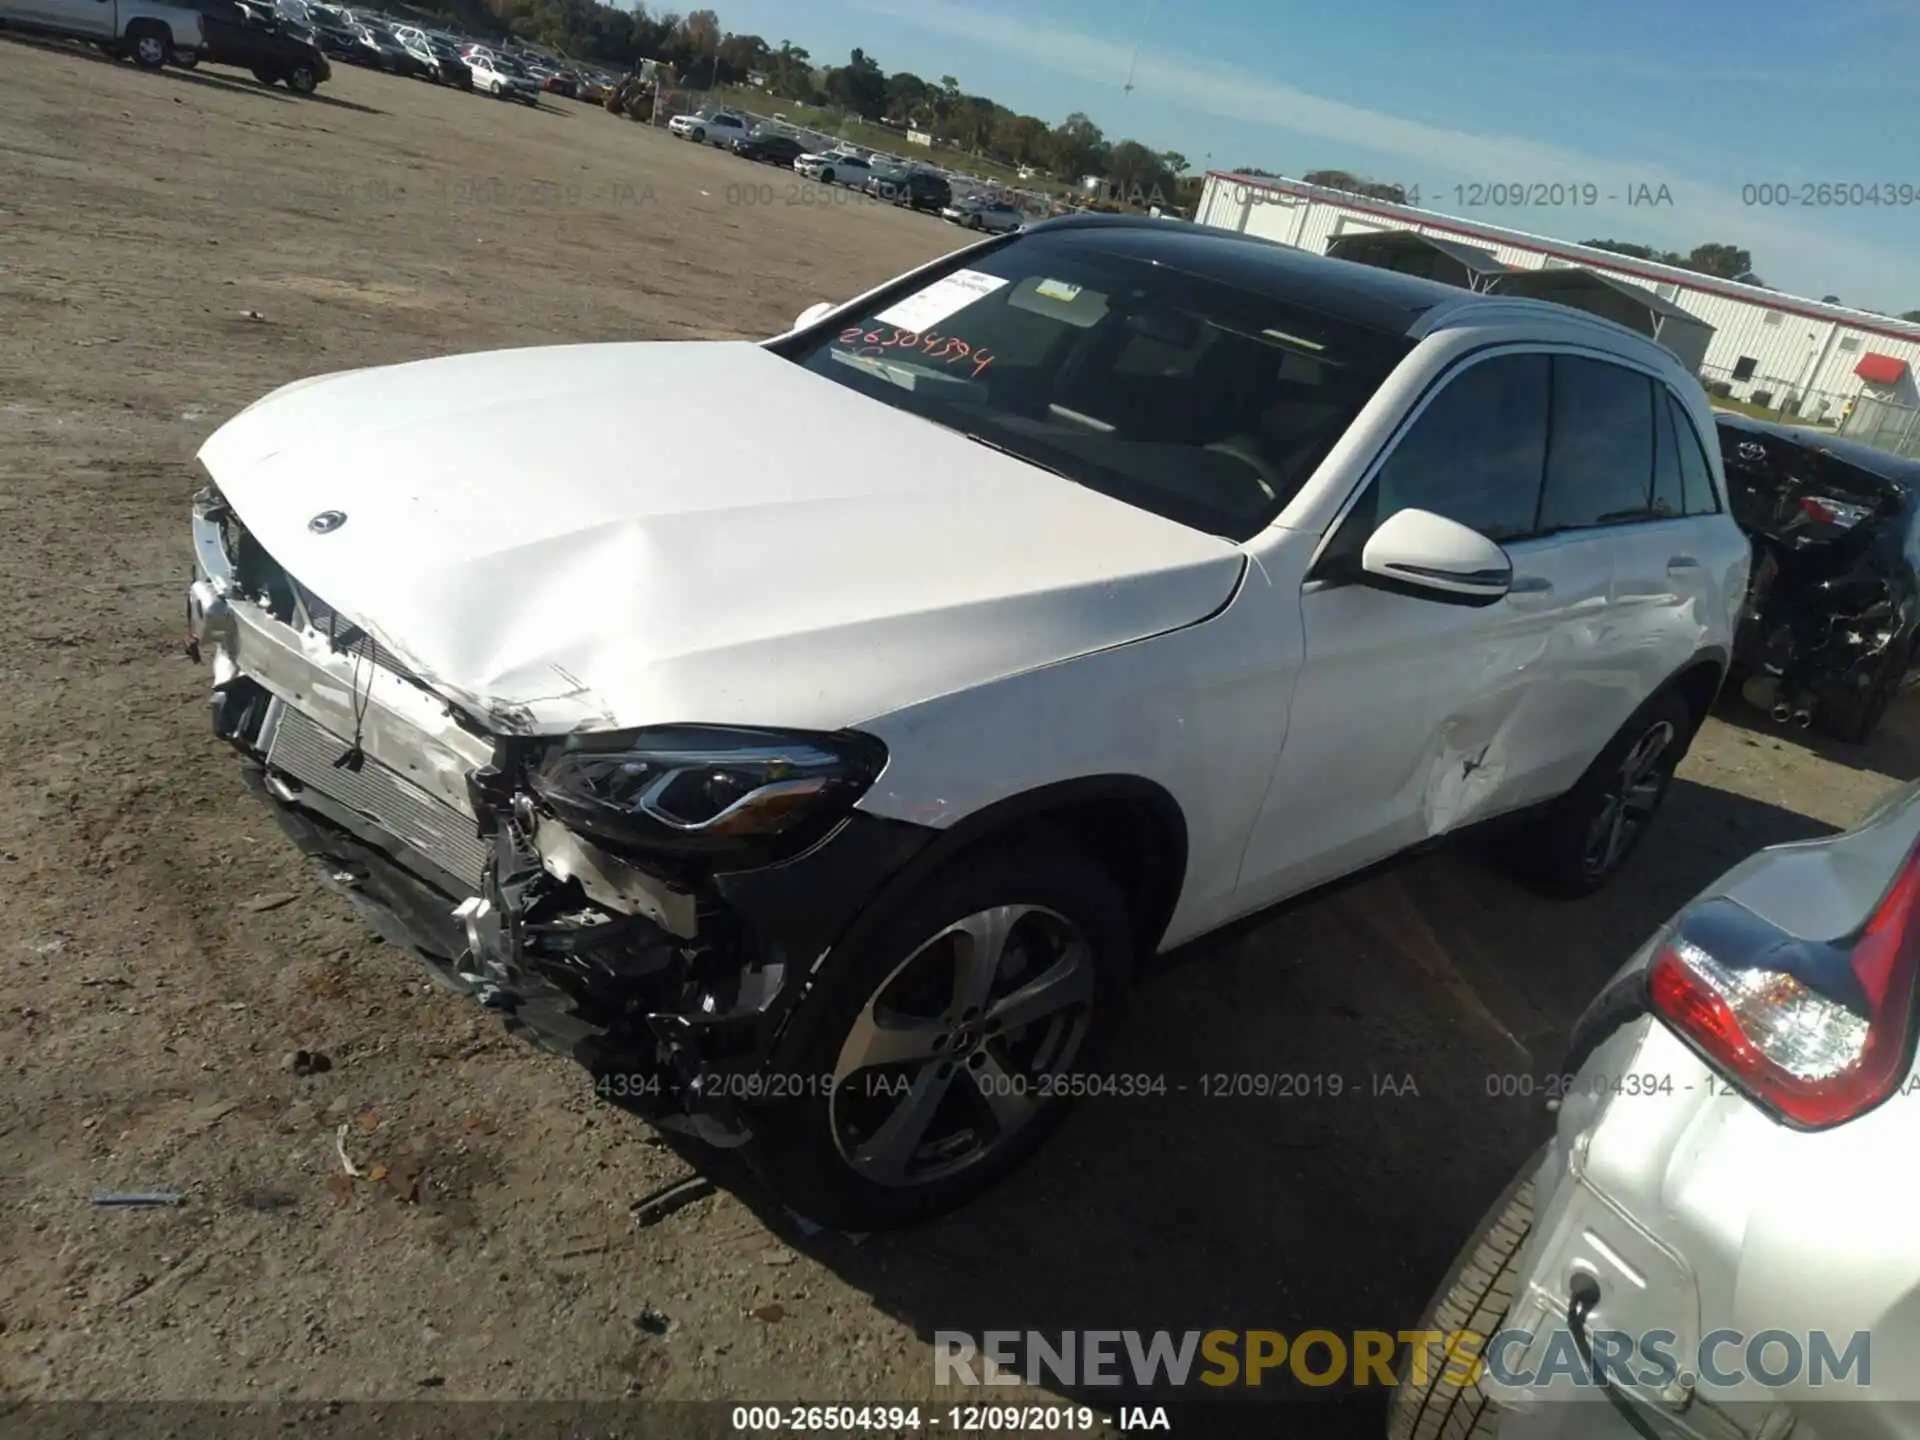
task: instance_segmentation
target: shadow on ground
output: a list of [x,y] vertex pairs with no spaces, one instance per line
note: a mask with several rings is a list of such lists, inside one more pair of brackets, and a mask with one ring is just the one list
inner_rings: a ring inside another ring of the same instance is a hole
[[[1032,1166],[964,1212],[919,1229],[866,1238],[797,1235],[790,1219],[768,1221],[931,1342],[938,1331],[1029,1330],[1395,1330],[1413,1325],[1469,1230],[1548,1128],[1541,1097],[1513,1094],[1556,1072],[1566,1033],[1588,1000],[1648,933],[1714,877],[1761,845],[1825,834],[1829,828],[1780,808],[1681,780],[1642,850],[1604,895],[1569,904],[1535,897],[1475,849],[1449,849],[1351,881],[1169,958],[1143,981],[1113,1072],[1166,1077],[1166,1095],[1086,1101]],[[1211,1398],[1202,1433],[1274,1432],[1272,1401],[1286,1401],[1286,1435],[1381,1433],[1385,1391],[1305,1390],[1275,1372],[1239,1406]],[[1294,1075],[1295,1098],[1213,1098],[1214,1077]],[[1114,1389],[1068,1389],[1102,1409],[1155,1398]],[[955,1402],[993,1399],[992,1392],[955,1392]]]
[[1715,717],[1729,725],[1760,735],[1787,739],[1835,765],[1882,775],[1906,784],[1920,778],[1920,692],[1909,690],[1890,708],[1885,719],[1864,744],[1852,744],[1831,738],[1816,726],[1800,730],[1775,721],[1731,691],[1724,693],[1715,709]]

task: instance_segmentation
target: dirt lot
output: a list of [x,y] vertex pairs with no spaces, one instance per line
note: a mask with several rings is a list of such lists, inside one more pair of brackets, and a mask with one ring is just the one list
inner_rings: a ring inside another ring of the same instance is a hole
[[[1563,1030],[1605,975],[1677,902],[1753,846],[1845,824],[1920,762],[1910,713],[1864,753],[1824,755],[1732,703],[1703,735],[1657,833],[1611,893],[1571,907],[1535,901],[1474,855],[1443,853],[1355,883],[1183,957],[1149,978],[1117,1068],[1191,1081],[1204,1072],[1282,1070],[1344,1077],[1340,1099],[1208,1102],[1195,1091],[1087,1106],[1031,1169],[969,1212],[913,1233],[867,1239],[798,1233],[749,1192],[725,1190],[643,1230],[628,1207],[685,1168],[638,1123],[597,1103],[580,1076],[439,991],[311,882],[208,731],[204,675],[178,655],[193,451],[215,423],[277,384],[310,373],[504,344],[769,334],[814,299],[842,297],[953,246],[940,223],[822,192],[565,100],[530,110],[349,70],[311,102],[213,70],[150,76],[73,51],[0,40],[0,611],[0,961],[7,979],[0,1048],[0,1395],[19,1398],[929,1398],[931,1334],[941,1328],[1394,1328],[1412,1321],[1459,1240],[1538,1133],[1529,1101],[1488,1099],[1488,1075],[1550,1071]],[[93,1189],[182,1190],[179,1210],[93,1209]],[[1309,1407],[1335,1430],[1364,1434],[1375,1412]],[[1419,1093],[1371,1099],[1371,1075],[1410,1076]],[[384,1180],[340,1180],[340,1124],[351,1156]],[[668,417],[641,444],[698,445]],[[290,1073],[295,1050],[325,1053],[325,1074]]]

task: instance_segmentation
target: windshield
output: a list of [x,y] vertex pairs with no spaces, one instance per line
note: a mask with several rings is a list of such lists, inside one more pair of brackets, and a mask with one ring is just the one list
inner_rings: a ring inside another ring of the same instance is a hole
[[1408,340],[1105,246],[1097,233],[1034,234],[993,250],[903,296],[896,292],[859,318],[789,354],[817,374],[1167,518],[1236,540],[1249,539],[1273,521],[1410,347]]

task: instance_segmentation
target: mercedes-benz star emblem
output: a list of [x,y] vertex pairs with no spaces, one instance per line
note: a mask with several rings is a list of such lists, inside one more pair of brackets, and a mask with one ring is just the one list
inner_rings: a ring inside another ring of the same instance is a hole
[[317,534],[328,534],[340,528],[346,521],[347,517],[344,512],[337,510],[327,510],[314,515],[308,523],[309,530]]

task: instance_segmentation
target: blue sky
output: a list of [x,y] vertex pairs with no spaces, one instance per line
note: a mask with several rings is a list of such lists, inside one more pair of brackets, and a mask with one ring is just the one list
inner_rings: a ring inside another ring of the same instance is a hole
[[[1776,288],[1894,312],[1920,308],[1920,58],[1920,0],[1840,0],[1819,7],[1779,0],[1613,0],[1607,4],[1500,0],[953,0],[712,0],[724,28],[807,46],[818,63],[841,63],[858,44],[887,70],[957,76],[963,88],[1052,121],[1083,109],[1113,138],[1181,151],[1198,168],[1252,164],[1286,175],[1337,167],[1418,188],[1427,207],[1570,240],[1604,236],[1681,249],[1709,240],[1746,245],[1761,276]],[[1908,186],[1915,203],[1860,209],[1748,204],[1744,185],[1812,181]],[[1477,183],[1589,185],[1621,200],[1596,206],[1462,208],[1452,186]],[[1627,206],[1625,196],[1638,185],[1669,188],[1671,204]]]

